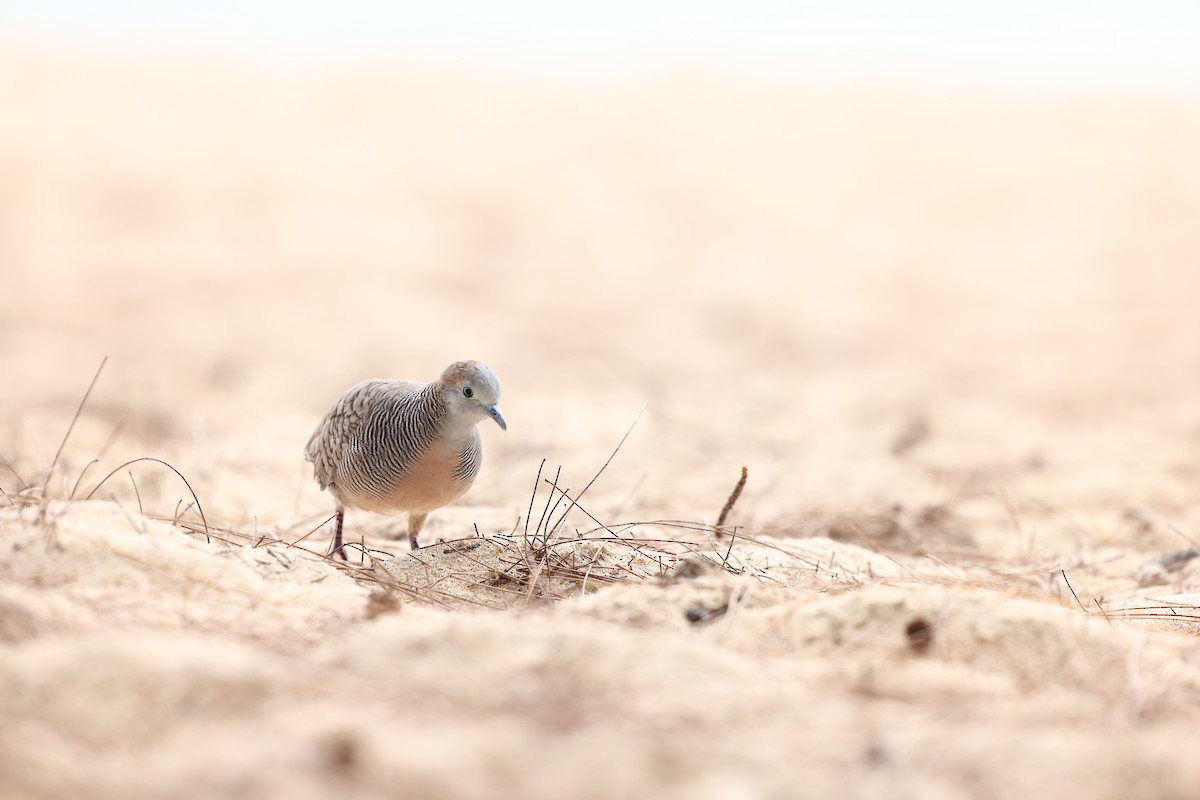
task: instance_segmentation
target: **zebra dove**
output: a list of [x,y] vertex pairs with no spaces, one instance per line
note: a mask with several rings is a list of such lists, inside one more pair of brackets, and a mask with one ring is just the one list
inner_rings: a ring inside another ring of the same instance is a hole
[[470,488],[479,470],[482,456],[477,423],[488,416],[506,431],[506,422],[499,407],[500,383],[489,367],[473,360],[453,363],[432,383],[376,379],[363,381],[348,391],[335,403],[313,433],[304,454],[314,466],[314,476],[322,489],[329,489],[337,500],[336,523],[332,552],[346,560],[342,540],[345,507],[354,507],[378,513],[409,512],[408,533],[411,549],[418,549],[418,536],[428,514],[460,497]]

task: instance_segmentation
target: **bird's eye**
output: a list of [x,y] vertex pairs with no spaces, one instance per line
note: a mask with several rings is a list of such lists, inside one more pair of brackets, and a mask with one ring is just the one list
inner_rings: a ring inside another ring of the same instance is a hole
[[473,397],[474,393],[471,387],[468,386],[463,388],[462,392],[465,397],[469,398]]

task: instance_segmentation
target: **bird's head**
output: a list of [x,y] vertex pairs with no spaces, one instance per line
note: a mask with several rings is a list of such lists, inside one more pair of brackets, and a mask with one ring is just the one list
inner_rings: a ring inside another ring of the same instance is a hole
[[488,417],[492,419],[503,429],[507,429],[506,421],[498,405],[501,391],[500,382],[493,372],[484,364],[474,361],[461,361],[450,365],[442,374],[440,381],[445,388],[444,393],[452,411],[468,415],[474,422],[477,418]]

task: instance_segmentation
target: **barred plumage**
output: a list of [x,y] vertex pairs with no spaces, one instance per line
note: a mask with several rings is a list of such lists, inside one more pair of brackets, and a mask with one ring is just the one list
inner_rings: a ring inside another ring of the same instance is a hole
[[476,423],[489,416],[503,428],[507,427],[498,405],[500,382],[485,365],[471,361],[451,364],[437,381],[426,385],[408,381],[366,380],[352,388],[336,402],[314,432],[305,451],[306,459],[314,464],[314,476],[322,489],[329,489],[338,501],[333,553],[341,553],[344,508],[350,506],[381,513],[409,511],[409,540],[414,550],[418,547],[417,536],[428,513],[460,497],[469,489],[479,471],[482,453]]

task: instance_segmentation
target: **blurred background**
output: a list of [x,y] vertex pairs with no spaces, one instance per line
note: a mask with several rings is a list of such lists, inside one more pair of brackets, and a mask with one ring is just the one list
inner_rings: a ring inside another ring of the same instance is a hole
[[[646,415],[593,495],[594,514],[713,520],[743,463],[751,476],[738,521],[757,530],[800,530],[843,509],[949,508],[972,535],[1000,554],[1032,546],[1013,526],[1013,509],[1052,533],[1130,540],[1200,524],[1200,328],[1194,317],[1200,290],[1200,5],[1178,2],[863,3],[390,3],[7,3],[0,7],[0,448],[0,488],[11,493],[47,466],[101,358],[110,358],[49,489],[65,496],[88,461],[101,457],[84,487],[128,457],[163,457],[186,473],[212,515],[231,525],[296,525],[329,512],[301,456],[309,432],[334,398],[365,376],[432,379],[453,359],[480,358],[502,377],[509,432],[484,431],[488,461],[464,511],[506,529],[523,506],[543,456],[577,488],[595,472],[646,402]],[[182,493],[173,476],[151,470],[137,477],[144,498],[167,513]],[[132,503],[127,483],[106,489]]]

